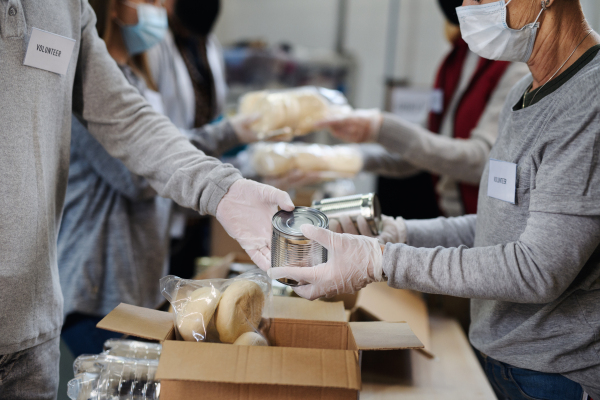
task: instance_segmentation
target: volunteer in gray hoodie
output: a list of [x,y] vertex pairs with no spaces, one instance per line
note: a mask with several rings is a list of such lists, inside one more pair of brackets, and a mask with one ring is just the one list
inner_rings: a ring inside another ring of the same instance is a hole
[[[308,226],[302,227],[305,235],[323,244],[329,251],[329,262],[310,268],[278,268],[269,272],[273,278],[290,278],[306,284],[295,289],[299,295],[311,299],[359,290],[370,282],[387,280],[391,287],[472,298],[470,340],[499,399],[580,400],[588,395],[597,400],[600,396],[600,171],[598,144],[600,140],[600,36],[591,30],[577,0],[511,0],[465,0],[457,10],[463,37],[472,51],[485,58],[528,63],[530,73],[511,90],[501,113],[498,139],[491,151],[480,185],[477,215],[417,221],[385,218],[381,246],[376,238],[336,233]],[[360,141],[376,140],[385,146],[392,147],[393,138],[386,135],[385,125],[377,131],[368,120],[357,120],[355,124],[333,127],[337,136]]]
[[[68,175],[72,112],[87,124],[87,129],[111,156],[118,158],[134,173],[144,177],[156,192],[200,213],[215,215],[230,235],[237,239],[260,267],[269,268],[271,219],[278,206],[291,211],[293,205],[288,195],[273,188],[243,179],[236,169],[204,154],[192,145],[167,118],[156,112],[134,87],[129,84],[97,34],[95,14],[86,0],[41,1],[11,0],[0,3],[0,100],[3,106],[0,133],[0,296],[0,399],[55,399],[58,382],[59,338],[63,317],[63,300],[59,283],[56,242],[60,223]],[[151,11],[137,17],[141,19],[156,17]]]

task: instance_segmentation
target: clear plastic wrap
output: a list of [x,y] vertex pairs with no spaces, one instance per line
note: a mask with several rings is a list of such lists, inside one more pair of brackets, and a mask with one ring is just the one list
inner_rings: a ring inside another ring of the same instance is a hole
[[160,382],[154,379],[158,364],[158,360],[142,360],[102,354],[98,355],[83,355],[78,357],[74,363],[75,378],[69,381],[67,393],[70,399],[75,400],[158,400],[160,395]]
[[248,115],[257,115],[258,119],[252,125],[252,129],[257,132],[259,140],[289,140],[294,137],[307,134],[314,130],[315,123],[327,118],[348,113],[351,109],[344,95],[339,91],[317,87],[308,86],[275,91],[263,91],[251,92],[241,97],[238,113]]
[[352,177],[362,170],[363,162],[360,150],[354,145],[336,145],[332,146],[317,144],[293,143],[257,143],[252,148],[252,165],[258,175],[265,177],[273,177],[285,175],[294,170],[306,172],[319,172],[323,180],[331,179],[348,178]]
[[104,349],[103,354],[122,357],[140,359],[159,360],[162,349],[162,345],[157,343],[142,342],[140,341],[124,339],[109,339],[104,344]]
[[[174,318],[176,329],[177,339],[182,340],[242,344],[247,344],[245,339],[250,339],[251,344],[258,345],[267,345],[266,334],[270,324],[269,319],[272,299],[270,278],[261,270],[250,271],[232,279],[186,280],[172,275],[162,278],[160,282],[161,292],[170,303],[174,311]],[[254,335],[245,335],[241,342],[237,342],[240,336],[253,331]]]

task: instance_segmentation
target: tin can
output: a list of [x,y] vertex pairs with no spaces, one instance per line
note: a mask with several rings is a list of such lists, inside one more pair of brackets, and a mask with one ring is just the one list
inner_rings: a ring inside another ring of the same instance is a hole
[[334,198],[324,199],[320,201],[316,201],[312,203],[312,208],[319,210],[332,219],[336,219],[347,215],[358,229],[357,222],[357,218],[362,215],[366,220],[370,227],[373,235],[379,235],[382,229],[381,212],[381,207],[376,193],[370,193]]
[[[310,267],[327,262],[327,250],[318,243],[305,237],[300,230],[301,225],[309,224],[321,228],[328,229],[329,224],[327,216],[323,213],[317,210],[306,207],[296,207],[294,211],[290,212],[282,210],[276,213],[272,220],[273,229],[271,249],[271,268],[284,267]],[[279,282],[289,286],[298,286],[298,282],[286,278],[278,280]]]

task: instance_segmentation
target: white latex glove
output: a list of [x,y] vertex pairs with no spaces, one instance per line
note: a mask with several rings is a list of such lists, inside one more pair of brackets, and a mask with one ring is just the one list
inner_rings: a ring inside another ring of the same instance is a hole
[[264,183],[286,191],[291,189],[295,189],[315,184],[324,181],[322,172],[318,171],[303,171],[296,169],[277,177],[266,177],[262,179]]
[[270,251],[272,230],[272,217],[278,210],[278,206],[287,211],[293,211],[295,207],[287,193],[267,185],[244,179],[240,179],[231,186],[226,194],[221,200],[217,208],[216,217],[230,236],[239,242],[255,264],[265,271],[270,268],[271,255]]
[[381,234],[377,237],[382,244],[391,243],[407,243],[407,230],[405,222],[402,217],[393,218],[388,216],[382,215],[382,225],[383,225]]
[[358,216],[356,223],[358,226],[358,230],[353,221],[347,216],[343,216],[335,219],[330,218],[329,225],[329,229],[334,232],[339,233],[346,233],[354,235],[361,235],[371,237],[375,237],[372,232],[371,229],[366,220],[363,216]]
[[329,128],[333,136],[345,141],[355,143],[361,143],[375,141],[381,127],[382,121],[382,115],[380,111],[376,109],[359,109],[353,111],[349,114],[330,118],[320,121],[315,126],[315,128]]
[[346,234],[338,234],[322,228],[318,228],[310,225],[303,225],[301,229],[304,236],[321,244],[328,250],[328,262],[312,267],[285,267],[273,268],[268,271],[269,275],[272,279],[289,278],[297,281],[302,285],[293,289],[299,296],[312,300],[325,296],[329,297],[344,293],[354,293],[372,282],[383,281],[382,248],[376,239],[363,236],[358,236]]
[[[382,216],[382,230],[380,235],[376,237],[381,244],[392,243],[406,243],[407,239],[407,232],[406,225],[402,217],[395,218],[383,215]],[[333,232],[340,233],[346,233],[356,235],[361,235],[371,237],[375,237],[372,232],[365,218],[360,215],[357,219],[358,230],[349,217],[344,216],[337,219],[330,219],[329,227]]]
[[238,114],[228,119],[233,128],[236,135],[241,143],[245,143],[245,144],[257,142],[259,140],[256,132],[251,129],[251,125],[255,122],[260,118],[260,114],[252,114],[248,115],[244,114]]

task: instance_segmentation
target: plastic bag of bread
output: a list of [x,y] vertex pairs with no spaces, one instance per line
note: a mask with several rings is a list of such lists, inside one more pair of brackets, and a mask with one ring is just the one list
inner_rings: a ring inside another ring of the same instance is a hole
[[362,170],[363,162],[359,149],[354,145],[330,145],[295,143],[257,143],[252,148],[252,165],[257,174],[263,177],[281,177],[294,171],[311,172],[319,172],[322,180],[327,180],[352,177]]
[[269,327],[269,320],[271,301],[271,281],[265,273],[257,269],[240,275],[232,279],[186,280],[172,275],[162,278],[160,282],[162,295],[171,303],[173,310],[177,336],[178,340],[215,342],[245,345],[267,345],[266,332]]
[[344,95],[339,91],[317,87],[309,86],[275,91],[261,91],[251,92],[241,97],[239,107],[240,114],[257,116],[257,120],[251,125],[251,129],[257,133],[259,140],[288,141],[297,136],[305,135],[313,131],[315,123],[327,118],[348,113],[351,109]]

